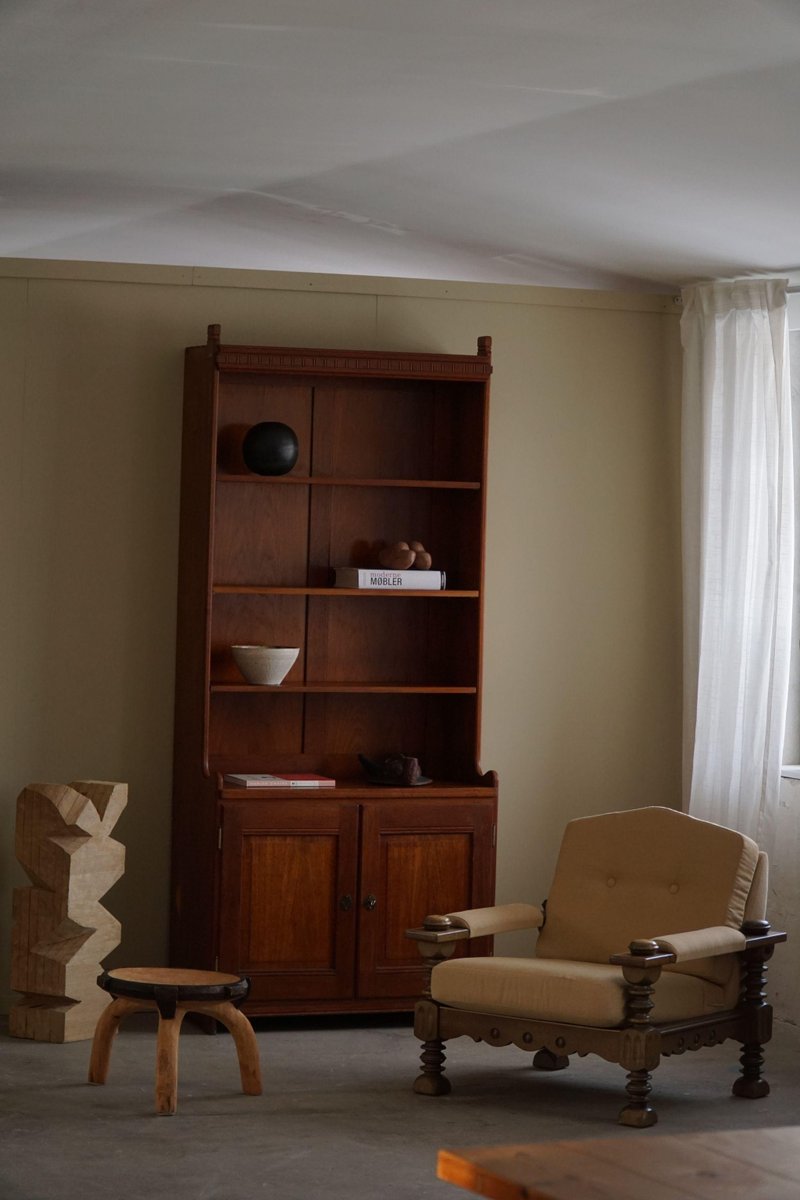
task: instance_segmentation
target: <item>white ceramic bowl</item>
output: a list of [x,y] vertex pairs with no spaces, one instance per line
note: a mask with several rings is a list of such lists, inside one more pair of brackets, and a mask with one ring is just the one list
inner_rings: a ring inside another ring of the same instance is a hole
[[233,645],[231,649],[237,666],[248,683],[261,686],[268,685],[280,685],[299,656],[299,647],[284,647],[257,645]]

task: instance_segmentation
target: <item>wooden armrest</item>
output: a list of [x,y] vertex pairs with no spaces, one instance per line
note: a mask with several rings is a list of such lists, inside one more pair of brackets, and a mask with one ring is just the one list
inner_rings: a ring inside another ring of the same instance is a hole
[[746,948],[746,938],[742,932],[729,926],[715,926],[661,936],[654,939],[661,950],[673,953],[677,963],[686,962],[734,953],[739,953]]
[[711,927],[658,937],[651,940],[643,939],[632,942],[627,953],[613,955],[608,959],[611,963],[625,967],[661,966],[761,948],[767,948],[788,939],[785,932],[771,931],[768,921],[750,921],[744,923],[740,931],[727,926]]
[[434,914],[426,917],[422,927],[413,928],[405,930],[405,936],[418,942],[446,943],[458,940],[467,940],[470,936],[470,930],[465,926],[457,926],[449,916]]
[[767,920],[750,920],[743,923],[741,930],[745,937],[745,951],[762,947],[769,947],[787,940],[787,933],[783,931],[772,931],[770,924]]
[[661,949],[656,941],[647,939],[631,941],[628,953],[613,954],[609,959],[610,963],[624,967],[634,967],[639,968],[656,966],[660,967],[676,961],[675,954]]
[[406,935],[418,941],[439,941],[443,942],[465,938],[492,936],[499,933],[519,930],[539,928],[544,924],[544,911],[540,906],[521,903],[513,903],[440,915],[433,915],[425,918],[421,929],[408,930]]

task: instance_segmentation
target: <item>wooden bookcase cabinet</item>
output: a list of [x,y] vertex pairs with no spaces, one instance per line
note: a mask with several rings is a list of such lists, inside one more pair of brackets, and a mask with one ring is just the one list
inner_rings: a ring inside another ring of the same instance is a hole
[[[478,768],[486,445],[491,346],[483,337],[474,356],[222,346],[218,326],[209,326],[207,345],[186,350],[185,371],[174,767],[171,957],[175,965],[245,971],[254,981],[247,1010],[256,1013],[399,1009],[411,1007],[423,984],[415,948],[402,935],[427,912],[490,904],[493,900],[497,777]],[[377,592],[332,587],[334,566],[373,566],[380,541],[421,540],[448,577],[445,591]],[[283,477],[249,473],[240,454],[244,432],[263,419],[282,421],[294,428],[301,448],[295,468]],[[232,643],[299,645],[299,658],[280,688],[246,685],[232,660]],[[397,750],[416,755],[433,782],[419,789],[370,786],[357,763],[358,752],[374,757]],[[222,785],[229,772],[312,771],[336,777],[335,790],[251,792]]]

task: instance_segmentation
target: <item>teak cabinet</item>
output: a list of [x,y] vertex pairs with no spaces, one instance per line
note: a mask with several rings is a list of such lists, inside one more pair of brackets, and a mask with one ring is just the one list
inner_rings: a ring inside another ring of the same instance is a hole
[[[246,1009],[252,1014],[410,1009],[423,986],[418,954],[403,932],[428,913],[493,903],[497,778],[478,769],[486,445],[491,339],[481,338],[475,356],[220,345],[220,327],[211,325],[207,344],[186,350],[174,759],[171,957],[174,965],[242,971],[253,981]],[[401,540],[421,540],[448,581],[445,590],[368,591],[333,587],[335,566],[375,566],[378,546]],[[249,472],[242,457],[243,434],[262,420],[288,423],[299,439],[299,459],[288,475],[264,476]],[[299,658],[280,687],[246,684],[229,649],[240,643],[300,646]],[[432,782],[419,788],[370,784],[357,761],[359,752],[373,759],[396,751],[414,756]],[[336,788],[252,790],[223,784],[227,772],[315,772],[336,778]],[[486,940],[470,944],[469,953],[487,953]]]

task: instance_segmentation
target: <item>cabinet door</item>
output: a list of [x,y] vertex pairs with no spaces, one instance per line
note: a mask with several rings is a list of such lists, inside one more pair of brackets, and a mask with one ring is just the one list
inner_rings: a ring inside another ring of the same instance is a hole
[[307,799],[296,801],[231,801],[223,804],[219,969],[241,972],[251,977],[251,1001],[347,998],[353,995],[354,983],[358,821],[358,806],[354,803]]
[[[360,903],[358,993],[360,997],[416,997],[422,992],[423,978],[417,945],[405,937],[405,929],[418,925],[429,912],[443,913],[492,904],[494,896],[493,848],[494,800],[457,803],[390,801],[364,806]],[[489,953],[486,939],[482,945],[472,944],[469,952]]]

